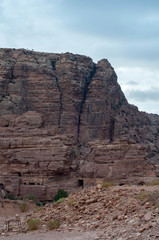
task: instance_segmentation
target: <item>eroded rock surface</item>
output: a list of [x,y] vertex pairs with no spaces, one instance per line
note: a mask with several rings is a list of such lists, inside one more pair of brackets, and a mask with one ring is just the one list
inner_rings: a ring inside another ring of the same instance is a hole
[[89,184],[106,179],[112,179],[118,181],[137,181],[159,177],[159,163],[158,159],[159,153],[159,116],[138,111],[137,107],[129,105],[117,81],[117,77],[109,62],[105,58],[96,64],[89,57],[67,53],[63,54],[43,53],[30,51],[23,49],[16,50],[10,49],[0,49],[0,183],[4,185],[6,190],[16,195],[36,194],[41,199],[51,199],[59,187],[69,191],[81,184]]

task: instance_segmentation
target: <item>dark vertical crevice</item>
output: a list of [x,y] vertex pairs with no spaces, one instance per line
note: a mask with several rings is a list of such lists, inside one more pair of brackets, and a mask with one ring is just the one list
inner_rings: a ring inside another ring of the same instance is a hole
[[11,69],[9,79],[9,83],[14,83],[14,78],[15,78],[14,74],[14,70],[17,63],[17,59],[15,59],[14,65],[11,66]]
[[9,74],[8,79],[6,83],[6,91],[5,96],[10,96],[8,89],[9,87],[9,83],[14,83],[14,71],[15,65],[12,65],[10,70],[8,74],[8,76]]
[[60,94],[59,101],[59,110],[58,123],[58,127],[60,127],[61,121],[61,116],[63,108],[63,102],[62,104],[63,99],[63,95],[60,87],[58,78],[56,77],[55,76],[56,84]]
[[114,118],[111,118],[110,121],[109,135],[109,137],[110,142],[113,142],[114,136],[114,131],[115,123]]
[[[55,74],[55,77],[56,85],[60,94],[59,101],[59,109],[58,124],[59,129],[60,128],[61,122],[61,116],[63,109],[63,94],[60,87],[59,82],[59,80],[57,76]],[[51,63],[51,64],[53,71],[56,71],[56,61],[52,60]]]
[[33,56],[37,64],[39,65],[39,62],[36,56],[35,55]]
[[10,79],[10,83],[14,83],[14,66],[11,67]]
[[2,102],[6,97],[10,97],[9,98],[12,103],[12,97],[10,96],[9,89],[9,84],[12,83],[14,84],[15,83],[14,80],[14,69],[17,61],[15,61],[15,64],[11,66],[10,70],[8,71],[6,75],[6,79],[1,83],[1,85],[4,91],[2,96],[1,97],[0,102]]
[[83,112],[83,109],[84,105],[87,95],[89,86],[95,74],[96,70],[96,66],[94,63],[93,69],[90,74],[89,78],[86,80],[83,92],[83,96],[80,106],[78,120],[77,136],[77,142],[79,143],[80,128],[81,122],[81,116]]

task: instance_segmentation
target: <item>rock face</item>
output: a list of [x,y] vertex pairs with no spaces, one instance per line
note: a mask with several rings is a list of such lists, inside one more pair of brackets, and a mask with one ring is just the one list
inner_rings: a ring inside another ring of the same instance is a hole
[[0,49],[0,183],[11,193],[17,196],[35,194],[42,199],[51,199],[59,187],[70,191],[80,185],[89,184],[106,179],[120,181],[140,181],[140,179],[159,177],[159,163],[158,159],[159,153],[159,116],[137,111],[137,107],[133,106],[128,103],[117,82],[117,77],[109,62],[104,59],[95,64],[89,57],[68,53],[62,54],[42,53],[29,51],[24,49]]

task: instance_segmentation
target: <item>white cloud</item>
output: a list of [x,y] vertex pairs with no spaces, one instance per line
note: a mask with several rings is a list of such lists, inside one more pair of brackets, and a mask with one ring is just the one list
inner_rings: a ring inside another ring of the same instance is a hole
[[[117,73],[119,81],[124,92],[129,101],[146,110],[145,102],[138,98],[140,91],[145,94],[150,92],[152,88],[159,89],[159,72],[158,68],[159,60],[159,50],[158,46],[159,38],[159,16],[158,12],[159,0],[140,0],[142,1],[135,0],[131,1],[123,0],[107,0],[100,0],[100,5],[98,0],[87,0],[84,1],[66,0],[0,0],[0,47],[21,48],[26,48],[33,49],[37,51],[52,52],[71,52],[86,55],[92,57],[95,62],[103,58],[107,58],[115,69]],[[154,103],[153,108],[154,112],[158,112],[158,108],[155,102],[149,100],[150,104]]]
[[135,105],[139,107],[140,110],[150,112],[159,113],[158,107],[159,103],[159,72],[158,70],[148,69],[136,67],[120,67],[116,69],[116,70],[118,77],[118,81],[120,84],[125,95],[130,103]]

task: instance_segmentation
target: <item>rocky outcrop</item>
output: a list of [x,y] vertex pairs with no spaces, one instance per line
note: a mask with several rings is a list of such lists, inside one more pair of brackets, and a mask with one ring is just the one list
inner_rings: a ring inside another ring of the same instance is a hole
[[59,187],[70,191],[79,185],[94,182],[98,179],[112,179],[118,181],[135,181],[139,178],[159,177],[159,164],[158,160],[159,152],[159,125],[158,116],[149,115],[138,111],[137,107],[129,105],[117,81],[117,77],[109,62],[105,58],[96,64],[89,57],[68,53],[62,54],[44,53],[34,52],[23,49],[16,50],[12,49],[0,49],[0,182],[8,191],[17,195],[24,195],[35,194],[42,199],[51,199]]
[[1,173],[0,180],[6,187],[8,191],[15,194],[16,196],[21,195],[30,195],[34,193],[37,197],[51,199],[61,185],[62,188],[64,184],[67,189],[71,189],[73,185],[72,181],[74,177],[71,173],[77,170],[76,154],[77,150],[76,142],[71,135],[53,135],[51,129],[40,128],[42,121],[41,115],[35,112],[27,112],[21,116],[15,116],[9,117],[8,115],[3,118],[1,125],[9,125],[9,127],[1,127],[1,134],[0,143],[1,149],[0,154],[1,158],[0,171]]
[[80,176],[83,177],[88,184],[93,183],[92,179],[98,179],[97,184],[100,178],[101,179],[109,181],[117,182],[121,184],[127,183],[127,182],[135,184],[140,184],[141,182],[145,182],[147,177],[151,178],[155,176],[155,166],[149,162],[146,156],[148,149],[146,149],[146,145],[142,144],[138,144],[133,140],[126,141],[126,140],[115,141],[111,143],[107,141],[101,141],[97,140],[89,143],[88,147],[89,151],[88,150],[85,156],[85,160],[80,168]]
[[[143,240],[148,239],[158,239],[159,234],[158,230],[159,226],[159,212],[158,201],[159,192],[157,186],[116,186],[108,187],[98,184],[98,185],[79,191],[73,193],[67,198],[60,202],[54,204],[50,203],[40,208],[35,208],[31,211],[22,213],[19,212],[18,216],[7,219],[7,221],[0,217],[0,236],[4,237],[1,239],[26,239],[26,235],[30,239],[35,239],[35,236],[40,237],[34,233],[32,231],[29,236],[28,220],[32,219],[39,219],[40,223],[39,228],[40,234],[47,239],[58,239],[71,239],[69,240],[78,239],[101,239],[105,240],[120,239],[139,239]],[[7,216],[7,208],[9,203],[10,211],[9,213],[18,210],[18,202],[12,203],[5,201],[6,208],[3,208],[2,215]],[[76,235],[68,237],[66,238],[67,234],[73,231],[76,231]],[[52,231],[50,234],[51,226],[59,227],[58,231]],[[98,233],[98,235],[91,237],[90,233]],[[19,205],[24,206],[24,202],[19,202]],[[17,223],[17,219],[21,223],[19,227]],[[25,205],[30,206],[30,204],[25,202]],[[60,224],[53,225],[53,222]],[[86,236],[81,236],[84,232]],[[56,235],[59,232],[61,236]]]

